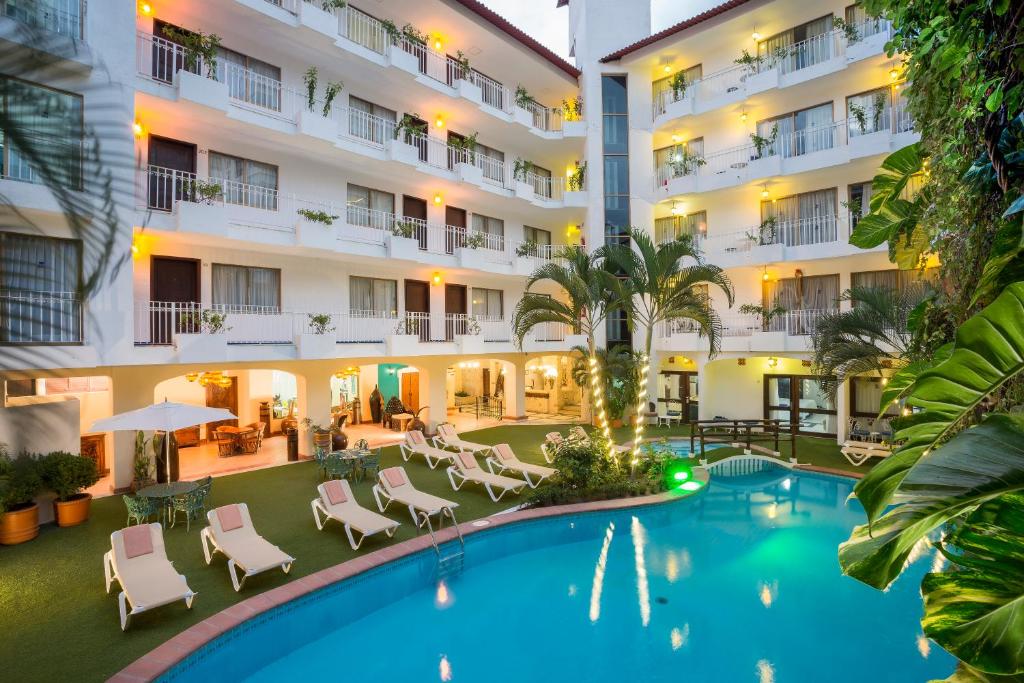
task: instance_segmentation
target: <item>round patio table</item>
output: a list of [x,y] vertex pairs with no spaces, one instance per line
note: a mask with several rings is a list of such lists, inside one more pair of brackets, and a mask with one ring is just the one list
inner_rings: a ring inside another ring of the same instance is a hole
[[158,503],[160,512],[160,520],[162,525],[166,527],[166,513],[168,505],[168,501],[173,497],[191,492],[198,487],[198,483],[189,481],[179,481],[167,483],[151,485],[139,490],[135,495],[152,499]]

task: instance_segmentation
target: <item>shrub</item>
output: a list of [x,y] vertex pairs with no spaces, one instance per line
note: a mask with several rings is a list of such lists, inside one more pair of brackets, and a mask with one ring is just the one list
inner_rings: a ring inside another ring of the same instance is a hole
[[99,479],[96,463],[90,458],[61,451],[56,451],[45,456],[39,462],[43,484],[48,489],[56,493],[59,500],[63,502],[69,500],[86,488],[95,484]]
[[0,475],[7,479],[0,498],[0,512],[32,503],[33,499],[43,489],[43,484],[40,474],[39,462],[34,456],[24,453],[14,458],[5,456],[0,458]]

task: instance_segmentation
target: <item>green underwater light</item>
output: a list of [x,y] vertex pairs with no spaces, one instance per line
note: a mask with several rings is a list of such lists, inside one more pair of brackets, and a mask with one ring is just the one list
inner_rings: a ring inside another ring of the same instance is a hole
[[[690,491],[700,487],[701,483],[693,481],[693,472],[691,466],[685,461],[678,460],[670,464],[666,470],[666,484],[668,488],[679,488]],[[692,484],[697,484],[696,488],[691,488]]]

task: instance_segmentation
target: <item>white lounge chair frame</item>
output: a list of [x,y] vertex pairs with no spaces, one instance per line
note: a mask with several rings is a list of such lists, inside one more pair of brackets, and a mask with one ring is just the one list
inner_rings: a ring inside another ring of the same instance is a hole
[[890,447],[882,445],[878,443],[857,441],[846,441],[840,451],[853,466],[858,467],[872,457],[885,458],[891,455],[892,451]]
[[243,524],[242,529],[247,529],[253,537],[277,549],[281,554],[280,560],[264,565],[259,565],[248,568],[242,565],[238,559],[229,555],[223,547],[218,544],[213,528],[215,524],[219,529],[219,521],[217,517],[217,509],[211,510],[206,514],[211,526],[204,528],[200,533],[206,564],[210,565],[213,559],[213,555],[219,552],[228,558],[227,566],[234,590],[240,592],[247,578],[279,566],[285,574],[289,573],[295,559],[274,546],[256,532],[245,503],[239,503]]
[[550,432],[545,436],[545,440],[541,445],[541,451],[545,461],[549,464],[553,463],[556,449],[564,442],[564,438],[557,432]]
[[[454,515],[454,510],[458,504],[419,490],[414,487],[403,467],[399,466],[395,468],[387,468],[400,470],[409,489],[396,494],[387,482],[385,475],[386,470],[382,470],[378,475],[378,483],[373,486],[372,490],[377,506],[382,514],[393,501],[406,506],[418,530],[426,526],[433,536],[431,517],[437,515],[439,519],[439,529],[443,524],[444,517],[448,517],[454,525],[458,525]],[[421,497],[421,504],[417,505],[412,498],[402,498],[402,493],[411,492]],[[422,504],[422,498],[428,498],[438,505],[426,506]]]
[[[404,462],[408,462],[413,454],[422,455],[425,459],[427,464],[431,469],[435,469],[440,462],[453,462],[455,456],[452,452],[436,446],[436,439],[433,447],[427,441],[424,435],[422,444],[417,444],[414,440],[413,431],[408,431],[405,435],[405,441],[399,444],[400,452]],[[422,437],[422,432],[418,432]]]
[[[492,454],[485,459],[489,470],[492,474],[500,475],[507,471],[513,471],[523,475],[528,486],[535,488],[546,479],[558,473],[556,469],[527,463],[519,459],[507,444],[496,444],[492,450]],[[508,448],[508,453],[512,456],[508,459],[502,459],[500,452],[502,446]],[[536,482],[531,477],[531,473],[537,477]]]
[[[517,494],[528,485],[526,481],[503,476],[489,472],[480,467],[472,454],[462,452],[459,456],[473,459],[473,467],[467,467],[459,457],[446,471],[453,490],[459,491],[467,482],[481,484],[485,489],[492,501],[497,502],[509,492]],[[502,490],[499,494],[495,495],[495,489]]]
[[[353,550],[358,550],[365,539],[377,533],[383,531],[388,538],[392,538],[401,524],[367,509],[359,504],[354,498],[348,480],[339,480],[347,500],[343,503],[331,505],[325,488],[326,482],[318,486],[319,497],[311,501],[311,507],[317,528],[322,531],[325,527],[327,522],[332,519],[342,524],[351,546]],[[378,527],[372,530],[368,527],[360,524],[345,516],[345,508],[358,510],[367,515],[373,515],[379,518],[381,522]],[[361,535],[357,542],[352,533],[353,528]]]
[[[106,552],[103,557],[106,593],[110,593],[111,586],[116,579],[122,589],[118,595],[118,602],[121,630],[126,631],[129,625],[131,617],[146,611],[182,600],[190,610],[197,593],[189,588],[184,575],[177,574],[186,589],[180,593],[168,593],[167,598],[148,604],[136,603],[128,593],[125,584],[124,574],[135,569],[127,569],[137,562],[136,558],[125,558],[120,561],[125,563],[119,571],[115,555],[116,549],[121,542],[121,530],[111,533],[111,550]],[[145,556],[144,562],[149,565],[159,564],[173,570],[173,563],[167,558],[163,538],[163,527],[158,523],[144,525],[149,527],[153,543],[153,552]]]
[[452,448],[459,452],[467,452],[486,454],[492,449],[493,446],[466,441],[460,437],[454,427],[449,424],[441,424],[437,426],[438,432],[433,438],[434,446],[440,448]]

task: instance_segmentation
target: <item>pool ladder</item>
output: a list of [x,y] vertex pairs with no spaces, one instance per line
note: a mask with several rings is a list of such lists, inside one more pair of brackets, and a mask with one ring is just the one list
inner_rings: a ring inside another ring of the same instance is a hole
[[443,526],[444,517],[450,517],[459,542],[459,549],[449,554],[442,555],[429,515],[420,511],[421,521],[419,525],[421,529],[425,525],[430,535],[432,544],[437,555],[437,566],[438,580],[460,573],[464,566],[465,545],[463,536],[454,515],[454,511],[447,507],[441,509],[439,531]]

